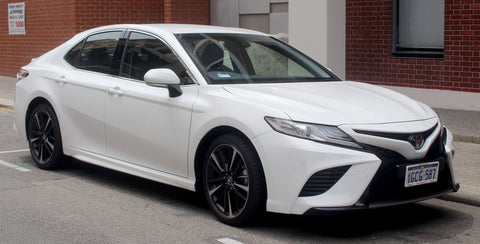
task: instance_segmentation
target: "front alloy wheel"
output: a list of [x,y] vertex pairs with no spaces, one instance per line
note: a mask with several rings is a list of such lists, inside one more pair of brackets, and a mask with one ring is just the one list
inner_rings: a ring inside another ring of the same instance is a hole
[[217,138],[210,147],[208,157],[205,161],[204,170],[204,185],[206,198],[210,206],[214,211],[216,215],[222,222],[233,225],[242,225],[246,224],[255,218],[258,214],[264,210],[265,202],[265,186],[263,172],[256,153],[251,146],[242,139],[236,136],[230,135]]

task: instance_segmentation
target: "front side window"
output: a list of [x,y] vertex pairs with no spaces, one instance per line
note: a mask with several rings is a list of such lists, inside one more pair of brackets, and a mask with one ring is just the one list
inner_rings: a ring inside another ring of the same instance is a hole
[[179,76],[182,85],[190,82],[187,75],[186,70],[181,62],[168,46],[158,39],[152,36],[143,33],[131,32],[127,44],[124,56],[120,75],[126,77],[143,81],[145,73],[151,69],[160,68],[168,68],[174,71]]
[[444,0],[394,0],[394,19],[393,21],[394,25],[393,52],[394,56],[413,57],[420,57],[443,58],[444,42]]
[[241,34],[179,34],[177,37],[206,78],[210,84],[255,83],[294,82],[331,81],[338,81],[340,79],[314,61],[287,45],[268,36]]
[[118,41],[122,32],[120,31],[115,31],[113,32],[108,32],[91,35],[85,40],[81,42],[71,49],[65,56],[65,60],[73,66],[78,68],[107,74],[116,74],[116,68],[113,61],[117,47]]

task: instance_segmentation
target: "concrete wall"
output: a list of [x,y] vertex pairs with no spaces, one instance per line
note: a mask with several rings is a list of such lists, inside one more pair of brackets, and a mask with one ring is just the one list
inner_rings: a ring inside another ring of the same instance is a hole
[[245,28],[255,30],[266,33],[274,34],[283,33],[288,33],[288,0],[210,0],[210,23],[213,25]]
[[289,40],[291,44],[315,59],[322,64],[332,69],[340,77],[345,78],[346,71],[345,70],[345,0],[289,0]]

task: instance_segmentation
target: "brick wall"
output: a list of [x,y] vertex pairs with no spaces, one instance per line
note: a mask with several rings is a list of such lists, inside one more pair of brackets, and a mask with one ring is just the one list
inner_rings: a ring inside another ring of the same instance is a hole
[[210,18],[209,14],[210,8],[210,0],[164,0],[165,14],[165,23],[177,23],[200,24],[210,24]]
[[[20,67],[30,62],[31,58],[37,57],[64,42],[77,33],[91,28],[109,24],[128,23],[186,23],[209,24],[209,0],[103,0],[18,0],[0,0],[0,75],[7,76],[15,76]],[[8,28],[8,3],[25,2],[26,22],[26,35],[9,35]]]
[[10,1],[0,0],[0,75],[14,76],[21,66],[30,62],[31,58],[36,57],[51,49],[69,38],[74,34],[73,28],[73,21],[66,21],[71,19],[75,12],[73,5],[73,0],[68,1],[56,2],[49,0],[39,0],[25,1],[26,23],[26,35],[9,35],[8,20],[8,3],[15,3],[23,1]]
[[428,88],[474,92],[480,92],[480,0],[445,0],[444,47],[444,59],[398,58],[392,57],[392,13],[393,9],[392,0],[346,0],[346,78],[350,80],[363,81],[377,84],[423,88]]

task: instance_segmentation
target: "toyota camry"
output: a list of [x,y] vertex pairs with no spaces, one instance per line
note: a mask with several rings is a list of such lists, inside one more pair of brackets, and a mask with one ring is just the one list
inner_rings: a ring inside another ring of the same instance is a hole
[[362,210],[408,203],[435,197],[457,190],[459,186],[454,179],[452,134],[442,124],[437,114],[428,106],[385,88],[358,82],[344,81],[311,58],[272,36],[249,30],[199,25],[148,24],[144,25],[112,25],[85,31],[21,68],[17,75],[15,110],[15,129],[28,140],[32,159],[40,169],[55,169],[71,158],[167,184],[202,193],[217,218],[230,225],[246,225],[266,211],[299,215],[348,210]]

